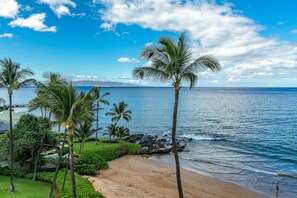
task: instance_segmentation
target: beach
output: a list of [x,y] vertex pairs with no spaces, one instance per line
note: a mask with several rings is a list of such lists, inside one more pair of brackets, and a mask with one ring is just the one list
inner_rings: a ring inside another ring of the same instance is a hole
[[[88,177],[89,180],[93,185],[96,191],[99,191],[108,198],[133,197],[145,198],[146,197],[167,198],[178,197],[177,187],[176,186],[175,167],[171,165],[148,159],[142,156],[134,156],[128,155],[109,162],[110,169],[99,171],[97,176],[93,177]],[[194,172],[182,169],[181,173],[183,185],[184,197],[191,198],[267,198],[269,197],[252,191],[238,185],[211,177],[198,174]]]

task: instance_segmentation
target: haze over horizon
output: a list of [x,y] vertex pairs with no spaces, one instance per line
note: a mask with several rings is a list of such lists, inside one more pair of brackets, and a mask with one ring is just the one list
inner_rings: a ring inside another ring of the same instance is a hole
[[202,54],[211,54],[218,58],[222,65],[222,71],[218,73],[202,72],[197,86],[205,87],[296,87],[297,77],[297,31],[296,10],[297,6],[294,0],[283,1],[253,0],[243,2],[239,0],[197,0],[193,1],[149,0],[90,0],[81,2],[77,0],[35,0],[30,2],[23,0],[0,0],[0,59],[7,57],[21,63],[23,67],[29,67],[35,72],[37,80],[42,80],[42,73],[47,72],[58,72],[73,80],[88,80],[121,82],[149,86],[170,86],[171,82],[160,83],[148,80],[137,80],[132,78],[132,71],[134,67],[148,64],[145,60],[141,59],[140,54],[144,47],[157,43],[159,36],[169,36],[175,39],[182,33],[186,34],[193,50],[193,56],[197,57]]

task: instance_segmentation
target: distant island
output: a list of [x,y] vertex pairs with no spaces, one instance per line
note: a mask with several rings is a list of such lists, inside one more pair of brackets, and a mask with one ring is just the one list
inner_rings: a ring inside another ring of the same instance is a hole
[[88,87],[86,86],[99,87],[131,87],[140,86],[140,85],[129,83],[122,82],[108,81],[104,81],[88,80],[79,80],[77,81],[72,81],[73,86],[83,86]]

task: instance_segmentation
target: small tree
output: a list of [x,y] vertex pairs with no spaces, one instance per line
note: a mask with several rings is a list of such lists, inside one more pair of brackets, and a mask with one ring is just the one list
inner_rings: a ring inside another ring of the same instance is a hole
[[120,126],[122,127],[117,127],[117,129],[116,136],[120,139],[124,138],[125,137],[130,136],[130,130],[129,129],[124,127],[125,126]]
[[92,129],[92,121],[88,120],[87,120],[82,123],[78,124],[78,126],[74,129],[75,137],[79,138],[81,142],[80,147],[79,153],[82,153],[83,151],[85,141],[98,130],[94,129]]
[[111,142],[112,135],[113,136],[115,136],[117,132],[117,128],[116,124],[112,124],[108,126],[107,127],[106,132],[102,135],[108,135],[110,140],[110,144]]

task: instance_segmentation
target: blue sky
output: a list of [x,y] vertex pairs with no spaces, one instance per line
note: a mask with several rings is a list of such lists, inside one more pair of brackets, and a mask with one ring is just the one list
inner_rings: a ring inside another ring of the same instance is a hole
[[0,58],[8,57],[35,71],[37,79],[41,80],[44,72],[50,71],[59,72],[72,79],[94,79],[108,81],[120,81],[146,85],[161,85],[156,82],[146,80],[140,81],[132,78],[131,74],[134,67],[147,63],[139,57],[141,50],[151,43],[156,43],[159,37],[166,36],[177,38],[180,33],[186,33],[192,48],[194,57],[198,57],[201,54],[211,54],[217,57],[222,64],[223,70],[219,73],[201,72],[199,86],[296,86],[297,78],[297,4],[295,0],[278,1],[259,0],[201,1],[144,0],[88,0],[84,1],[72,0],[0,0]]

